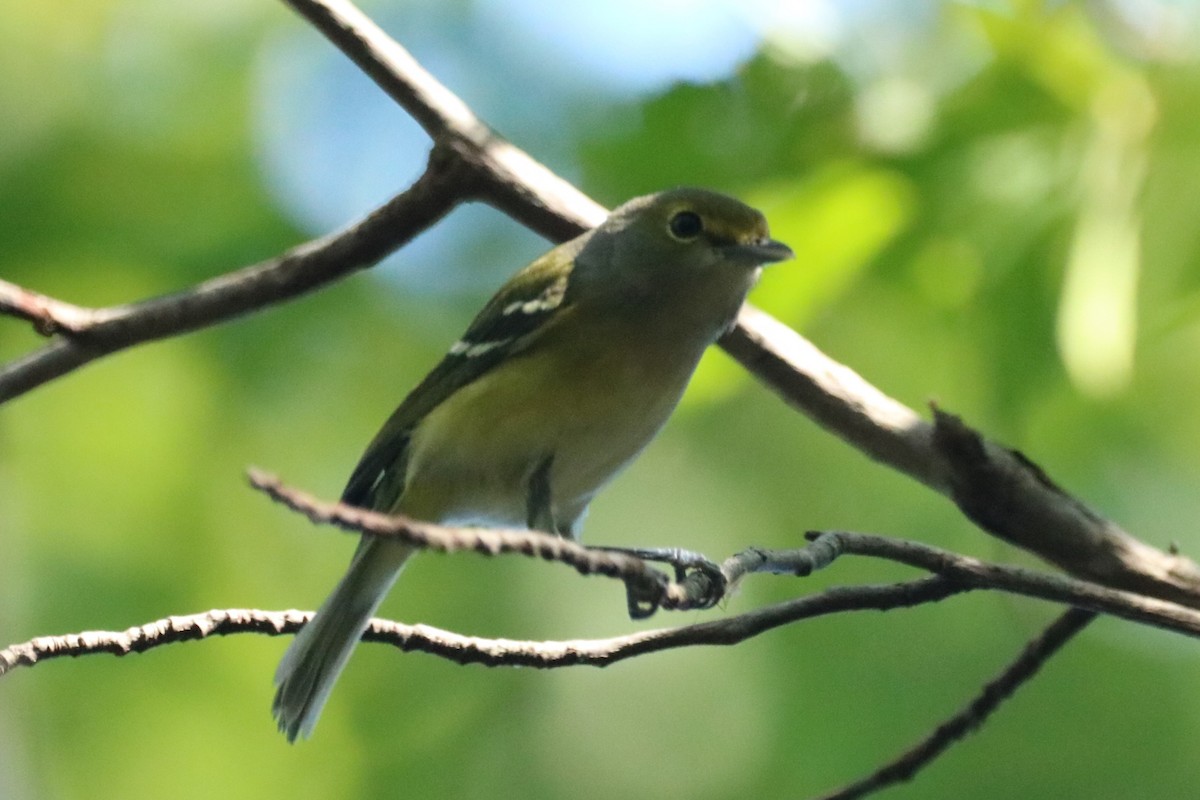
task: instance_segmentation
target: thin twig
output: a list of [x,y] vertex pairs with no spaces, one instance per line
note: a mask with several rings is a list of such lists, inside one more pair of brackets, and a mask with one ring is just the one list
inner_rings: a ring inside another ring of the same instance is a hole
[[[829,566],[840,556],[852,554],[886,559],[944,576],[965,587],[995,590],[1080,607],[1200,638],[1200,610],[1060,575],[987,562],[909,540],[845,531],[811,532],[809,546],[788,550],[750,548],[728,558],[719,568],[727,591],[750,573],[768,573],[806,575]],[[511,553],[561,562],[585,575],[598,574],[623,580],[648,603],[670,610],[710,606],[724,598],[711,596],[712,586],[699,571],[676,584],[640,559],[620,552],[589,548],[558,537],[531,530],[450,527],[368,511],[339,503],[323,502],[302,491],[283,485],[277,477],[254,469],[249,474],[251,485],[313,521],[360,533],[399,538],[418,547],[444,552],[471,551],[487,555]]]
[[[387,643],[404,650],[425,652],[462,664],[476,663],[488,666],[555,668],[580,665],[603,666],[648,653],[696,645],[733,645],[771,629],[803,619],[854,610],[887,610],[941,600],[965,589],[951,580],[935,576],[895,584],[836,588],[731,617],[674,628],[643,631],[607,639],[558,641],[525,641],[467,636],[424,625],[413,625],[373,618],[363,640]],[[31,666],[56,657],[105,653],[124,655],[178,642],[239,633],[276,635],[296,633],[314,612],[229,609],[188,616],[169,617],[122,631],[91,631],[77,634],[41,637],[0,650],[0,676],[20,666]]]
[[691,607],[682,587],[669,581],[666,576],[637,557],[613,550],[591,549],[565,538],[528,529],[517,529],[443,526],[398,515],[388,515],[344,504],[321,501],[304,492],[285,485],[275,476],[253,468],[247,476],[251,485],[292,510],[304,514],[312,523],[331,525],[341,529],[386,538],[393,538],[423,549],[446,553],[469,551],[485,555],[517,554],[567,564],[583,575],[600,575],[624,581],[632,596],[647,604],[650,612],[664,604],[674,608]]
[[824,796],[820,800],[856,800],[898,783],[909,781],[921,769],[926,766],[952,745],[981,726],[996,709],[1021,686],[1030,680],[1052,656],[1096,618],[1095,612],[1076,608],[1067,610],[1037,637],[1029,642],[1019,656],[1000,675],[983,687],[982,691],[962,710],[942,723],[925,739],[869,776]]
[[0,314],[12,316],[31,322],[38,333],[44,336],[50,336],[62,332],[71,332],[89,324],[95,312],[24,288],[7,281],[0,280]]
[[262,633],[273,635],[296,632],[312,616],[312,612],[289,611],[273,612],[250,609],[212,610],[202,614],[168,617],[122,631],[87,631],[75,634],[40,637],[0,650],[0,677],[18,667],[30,667],[51,659],[106,653],[122,656],[181,641],[202,640],[213,636],[234,633]]
[[[887,559],[939,574],[974,588],[997,590],[1088,609],[1194,637],[1200,637],[1200,610],[1170,602],[1067,577],[1013,566],[994,564],[913,541],[845,531],[811,533],[813,545],[829,551],[812,555],[803,556],[825,566],[840,554],[855,554]],[[789,551],[780,551],[773,556],[785,565],[791,557]]]

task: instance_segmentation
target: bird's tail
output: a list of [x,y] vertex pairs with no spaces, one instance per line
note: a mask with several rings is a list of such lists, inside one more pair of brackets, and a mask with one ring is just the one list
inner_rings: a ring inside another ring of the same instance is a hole
[[373,537],[364,537],[345,575],[312,619],[301,629],[283,657],[275,674],[276,692],[273,704],[273,713],[280,729],[290,742],[310,735],[333,686],[372,616],[394,582],[413,549],[402,544]]

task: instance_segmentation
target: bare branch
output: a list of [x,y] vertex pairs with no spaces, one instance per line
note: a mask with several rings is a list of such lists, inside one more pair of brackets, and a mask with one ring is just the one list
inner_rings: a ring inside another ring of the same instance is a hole
[[[807,618],[854,610],[886,610],[940,600],[964,590],[953,582],[936,576],[901,583],[833,589],[728,618],[674,628],[645,631],[606,639],[560,641],[524,641],[467,636],[420,624],[412,625],[374,618],[363,637],[365,641],[384,642],[404,650],[430,653],[460,664],[476,663],[491,666],[554,668],[580,665],[603,666],[644,654],[695,645],[732,645],[779,626]],[[169,617],[122,631],[91,631],[78,634],[38,638],[0,650],[0,676],[19,666],[31,666],[51,658],[106,653],[123,655],[177,642],[237,633],[294,634],[311,618],[313,612],[229,609],[188,616]]]
[[777,565],[786,565],[796,558],[804,566],[814,562],[818,568],[827,565],[841,554],[855,554],[887,559],[939,574],[972,588],[998,590],[1083,608],[1200,638],[1200,611],[1183,605],[1055,574],[1049,574],[1019,567],[994,564],[912,541],[844,531],[812,532],[813,544],[803,550],[771,552],[774,571],[780,571]]
[[1103,584],[1176,602],[1200,608],[1200,569],[1190,558],[1162,551],[1141,542],[1058,487],[1039,466],[1019,452],[991,443],[955,416],[936,409],[933,442],[938,459],[948,466],[949,494],[966,516],[985,530],[1052,563],[1077,576]]
[[563,241],[599,224],[607,214],[604,208],[523,151],[508,142],[475,116],[463,101],[420,66],[410,53],[347,0],[284,0],[287,4],[308,20],[418,122],[435,141],[454,151],[477,172],[476,196],[497,207],[513,219],[554,241]]
[[30,666],[55,658],[105,653],[121,656],[176,642],[205,639],[215,635],[249,632],[277,635],[297,632],[313,613],[296,611],[270,612],[249,609],[212,610],[203,614],[168,617],[122,631],[88,631],[76,634],[41,637],[0,650],[0,677],[17,667]]
[[908,475],[952,499],[969,518],[985,530],[1052,563],[1081,578],[1200,608],[1200,569],[1187,557],[1162,551],[1141,542],[1055,485],[1038,466],[1020,453],[988,441],[956,417],[936,410],[934,423],[925,422],[912,410],[879,391],[849,368],[834,361],[794,331],[760,311],[745,306],[738,327],[723,338],[722,344],[742,365],[798,409],[870,457]]
[[803,413],[873,459],[904,473],[940,492],[947,492],[949,484],[946,466],[934,451],[932,425],[911,409],[883,393],[850,368],[833,360],[797,332],[759,309],[746,305],[742,310],[736,327],[722,338],[720,345],[748,371]]
[[700,569],[680,583],[672,582],[640,559],[624,553],[586,547],[559,537],[526,529],[458,528],[378,513],[338,503],[322,502],[303,492],[283,485],[276,477],[253,469],[250,474],[251,485],[318,524],[328,524],[350,531],[400,539],[418,547],[449,553],[467,550],[488,556],[509,553],[566,563],[584,575],[599,574],[625,581],[631,593],[654,609],[660,606],[669,610],[709,607],[725,597],[712,595],[713,590],[727,591],[750,573],[769,573],[805,576],[831,565],[839,556],[851,554],[887,559],[941,575],[966,588],[997,590],[1080,607],[1200,638],[1200,611],[1185,606],[1060,575],[987,562],[909,540],[845,531],[811,532],[808,546],[790,550],[751,548],[729,557],[720,567],[722,585],[715,588]]
[[1009,697],[1021,686],[1030,680],[1052,656],[1096,618],[1095,612],[1073,608],[1067,610],[1037,637],[1028,643],[1022,653],[995,679],[987,684],[980,693],[961,711],[938,726],[933,733],[896,759],[882,767],[871,775],[830,794],[823,796],[822,800],[856,800],[898,783],[909,781],[921,769],[930,763],[952,745],[976,729]]
[[[364,639],[389,642],[402,649],[429,652],[459,663],[483,663],[490,666],[520,666],[553,667],[583,664],[599,666],[650,652],[700,644],[735,644],[773,628],[815,616],[861,609],[883,610],[935,601],[972,589],[994,589],[1074,605],[1200,638],[1200,611],[1052,575],[982,562],[919,544],[847,532],[823,533],[810,548],[792,551],[748,551],[747,562],[759,561],[750,571],[805,571],[830,564],[840,554],[851,553],[881,557],[939,572],[931,577],[889,585],[840,587],[733,616],[681,627],[639,632],[610,639],[562,642],[542,642],[479,639],[420,625],[413,626],[375,619]],[[35,639],[0,651],[0,674],[14,666],[29,665],[53,656],[111,652],[122,654],[173,642],[235,632],[293,633],[311,616],[311,612],[274,612],[230,610],[189,617],[172,617],[122,632],[93,632]]]
[[470,174],[459,161],[436,149],[425,172],[414,185],[342,231],[303,244],[277,257],[216,278],[182,292],[127,305],[103,309],[80,309],[53,300],[51,309],[72,308],[71,336],[58,338],[40,350],[0,368],[0,404],[102,356],[132,346],[215,324],[305,293],[371,265],[436,222],[471,191]]
[[637,599],[641,613],[636,616],[647,616],[664,603],[671,608],[698,607],[686,594],[684,587],[672,583],[661,573],[639,558],[617,551],[587,548],[571,540],[534,530],[473,527],[452,527],[425,522],[400,515],[388,515],[340,503],[323,502],[301,491],[284,485],[276,476],[252,468],[248,476],[251,485],[291,509],[303,514],[313,523],[332,525],[345,530],[387,538],[394,538],[423,549],[447,553],[470,551],[485,555],[517,554],[567,564],[583,575],[597,574],[625,581],[632,603]]
[[413,186],[344,230],[301,245],[280,256],[228,274],[182,292],[129,305],[98,309],[79,307],[8,284],[0,287],[0,311],[34,322],[42,333],[72,333],[0,368],[0,404],[105,355],[152,340],[189,332],[295,297],[371,265],[437,221],[458,203],[471,198],[485,199],[527,226],[557,240],[569,238],[602,220],[605,210],[532,158],[488,130],[460,100],[426,73],[410,55],[349,3],[295,0],[292,5],[345,51],[437,138],[427,171]]
[[9,315],[32,322],[38,333],[44,336],[50,336],[60,332],[69,332],[88,325],[95,311],[74,305],[29,290],[0,279],[0,314]]

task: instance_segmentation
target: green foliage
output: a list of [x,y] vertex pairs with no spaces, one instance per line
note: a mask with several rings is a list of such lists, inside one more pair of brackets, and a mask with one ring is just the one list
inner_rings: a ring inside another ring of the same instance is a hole
[[[1042,463],[1059,481],[1148,542],[1200,552],[1200,414],[1200,237],[1193,219],[1200,179],[1200,72],[1193,63],[1140,58],[1105,20],[1073,4],[1014,3],[1015,11],[946,5],[902,64],[873,74],[836,59],[802,60],[774,41],[725,80],[612,103],[601,124],[571,131],[586,190],[609,203],[677,183],[708,185],[759,204],[800,258],[768,271],[754,299],[892,395],[918,407],[931,397]],[[0,681],[0,792],[5,797],[469,797],[806,797],[861,775],[929,731],[989,679],[1055,612],[1033,602],[981,594],[911,611],[820,619],[733,648],[667,653],[600,671],[488,671],[373,647],[360,647],[310,743],[288,748],[269,720],[270,678],[286,642],[255,636],[173,646],[120,660],[101,655],[16,672]],[[455,337],[496,283],[491,277],[458,303],[409,294],[381,275],[363,274],[322,293],[232,324],[111,357],[16,401],[0,413],[0,641],[130,624],[217,607],[312,607],[341,574],[353,541],[277,509],[244,487],[242,468],[255,463],[331,498],[378,424]],[[280,11],[108,1],[42,11],[17,3],[0,36],[0,253],[0,277],[84,306],[118,303],[176,289],[271,255],[318,232],[297,231],[259,178],[249,102],[254,59],[264,39],[299,24]],[[796,414],[713,352],[679,413],[648,453],[596,501],[584,533],[589,542],[686,545],[719,557],[750,544],[789,546],[808,528],[855,528],[928,541],[989,558],[1027,560],[978,533],[942,499],[868,461]],[[891,797],[1182,797],[1199,782],[1195,649],[1190,642],[1105,619],[1074,644],[976,736]],[[558,638],[611,635],[630,629],[619,587],[531,564],[429,556],[410,566],[383,613],[480,635]],[[805,580],[756,577],[727,608],[654,625],[718,616],[830,584],[899,578],[904,570],[863,561]],[[37,345],[21,323],[0,320],[0,357],[13,358]]]

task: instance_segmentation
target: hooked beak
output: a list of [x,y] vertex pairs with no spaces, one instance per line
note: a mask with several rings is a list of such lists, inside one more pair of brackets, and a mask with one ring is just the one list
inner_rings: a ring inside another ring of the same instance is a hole
[[727,245],[725,249],[728,256],[733,259],[759,265],[775,263],[793,258],[794,254],[790,247],[783,243],[773,239],[765,238],[747,242]]

